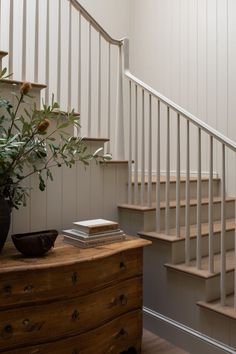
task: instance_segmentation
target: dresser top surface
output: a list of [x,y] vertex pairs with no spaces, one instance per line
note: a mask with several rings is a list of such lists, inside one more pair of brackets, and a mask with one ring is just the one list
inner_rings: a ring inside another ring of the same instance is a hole
[[84,249],[66,244],[63,241],[63,237],[59,236],[56,241],[55,248],[48,252],[45,256],[34,258],[28,258],[21,255],[14,247],[11,242],[6,244],[0,256],[0,274],[8,272],[17,271],[37,269],[52,268],[65,265],[69,265],[98,259],[110,256],[117,253],[132,249],[145,247],[152,244],[150,241],[136,237],[127,236],[126,240],[120,242],[103,245],[97,247]]

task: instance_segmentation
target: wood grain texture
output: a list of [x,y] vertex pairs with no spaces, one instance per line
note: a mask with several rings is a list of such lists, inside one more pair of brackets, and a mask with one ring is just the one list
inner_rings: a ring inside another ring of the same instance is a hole
[[59,339],[66,336],[70,336],[85,332],[97,327],[115,318],[132,310],[141,308],[142,304],[142,278],[140,277],[118,283],[117,285],[103,289],[94,293],[73,298],[68,294],[69,299],[58,302],[53,302],[36,305],[10,309],[8,310],[2,310],[0,314],[1,322],[0,350],[6,350],[11,348],[31,345]]
[[[0,307],[9,306],[26,303],[39,302],[48,299],[62,299],[71,296],[81,295],[93,292],[115,282],[142,275],[142,249],[129,249],[110,255],[106,247],[112,245],[91,249],[81,250],[76,247],[64,245],[59,242],[59,246],[55,250],[44,257],[33,262],[18,255],[13,251],[6,254],[1,265],[0,278],[1,287],[0,294]],[[113,244],[118,250],[117,244]],[[128,247],[127,240],[125,245]],[[50,267],[50,272],[47,271]],[[110,270],[108,272],[103,270]],[[11,276],[9,280],[9,273]]]
[[[57,342],[48,343],[35,346],[31,346],[27,348],[27,353],[32,354],[69,354],[78,353],[89,354],[93,353],[100,354],[116,354],[127,350],[131,347],[136,348],[137,353],[141,353],[140,343],[140,339],[142,335],[142,312],[140,311],[133,311],[121,316],[98,328],[77,336],[73,336]],[[19,349],[3,352],[7,354],[26,354],[26,348],[22,349]]]
[[98,247],[95,248],[83,249],[64,244],[63,242],[63,238],[59,236],[55,244],[55,248],[52,252],[47,254],[43,257],[31,259],[29,258],[25,258],[19,254],[11,244],[7,244],[1,255],[0,273],[7,273],[15,270],[19,271],[26,270],[47,269],[48,267],[52,268],[64,265],[69,265],[78,264],[86,261],[97,260],[105,257],[112,256],[121,252],[151,245],[151,242],[137,237],[127,236],[126,241],[119,242]]
[[126,351],[132,347],[140,354],[142,331],[142,271],[143,261],[142,248],[151,242],[128,236],[126,241],[89,249],[82,249],[64,244],[61,237],[58,238],[55,249],[45,257],[37,258],[25,258],[16,253],[12,245],[8,245],[1,255],[0,274],[0,353],[6,353],[68,353],[68,347],[72,354],[82,351],[84,353],[93,353],[97,345],[96,353],[116,353]]

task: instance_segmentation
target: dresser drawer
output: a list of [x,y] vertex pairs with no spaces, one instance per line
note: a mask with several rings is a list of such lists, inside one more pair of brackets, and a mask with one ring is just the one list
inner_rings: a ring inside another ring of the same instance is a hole
[[141,308],[142,304],[142,276],[137,278],[129,279],[112,286],[90,294],[62,301],[50,302],[40,306],[29,306],[16,309],[12,309],[0,312],[0,352],[17,346],[30,345],[58,339],[65,336],[82,333],[101,325],[116,317],[135,309]]
[[9,351],[3,352],[6,354],[96,354],[117,354],[134,347],[137,353],[141,353],[142,325],[142,312],[138,310],[121,316],[98,328],[83,334],[54,342]]
[[0,273],[0,309],[7,306],[16,306],[31,302],[33,303],[50,299],[60,299],[86,294],[102,288],[106,285],[142,274],[142,249],[133,249],[115,254],[111,256],[92,260],[79,262],[80,253],[78,252],[78,260],[72,264],[59,265],[54,267],[53,266],[31,270],[20,270],[9,273]]

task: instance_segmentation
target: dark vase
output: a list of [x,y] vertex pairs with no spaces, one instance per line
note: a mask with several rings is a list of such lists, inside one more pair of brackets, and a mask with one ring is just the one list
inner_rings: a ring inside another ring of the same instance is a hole
[[0,253],[2,249],[3,248],[6,241],[10,226],[11,218],[11,212],[8,203],[5,199],[0,199]]

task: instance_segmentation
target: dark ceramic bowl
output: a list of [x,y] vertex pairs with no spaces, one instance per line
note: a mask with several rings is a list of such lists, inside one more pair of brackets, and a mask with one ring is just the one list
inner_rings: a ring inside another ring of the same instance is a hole
[[37,256],[42,256],[52,248],[57,237],[58,233],[56,230],[44,230],[46,231],[41,231],[37,232],[29,233],[16,234],[12,235],[12,239],[15,246],[17,250],[26,256],[34,257]]

